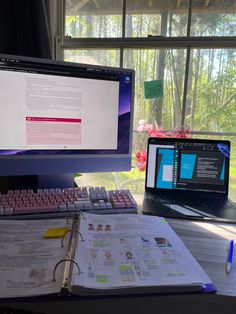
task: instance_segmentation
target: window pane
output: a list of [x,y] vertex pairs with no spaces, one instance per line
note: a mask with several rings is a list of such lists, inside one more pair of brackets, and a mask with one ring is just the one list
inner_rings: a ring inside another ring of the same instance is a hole
[[119,66],[119,59],[120,57],[119,50],[110,50],[92,49],[88,49],[86,50],[64,50],[64,60],[67,61],[79,63],[93,64],[111,66]]
[[[170,130],[181,127],[181,120],[182,100],[184,80],[185,62],[186,51],[182,49],[158,49],[134,50],[128,49],[124,51],[124,66],[128,68],[135,68],[135,90],[134,113],[134,129],[138,129],[139,121],[144,119],[148,124],[152,124],[154,128],[161,128],[166,130]],[[145,152],[147,144],[147,132],[133,132],[133,165],[137,172],[137,161],[135,156],[137,152]],[[159,98],[160,94],[158,92],[157,98],[149,99],[145,99],[144,82],[151,81],[154,80],[160,80],[163,84],[163,97]],[[137,186],[143,186],[143,182],[137,175],[134,179],[138,179]],[[141,168],[145,167],[145,163],[141,163]]]
[[186,106],[186,125],[192,130],[206,132],[236,132],[236,112],[235,108],[236,92],[236,49],[196,49],[192,50],[189,74],[188,94]]
[[229,0],[215,0],[201,1],[193,1],[191,33],[192,36],[235,36],[236,30],[236,10],[235,1]]
[[126,31],[126,37],[147,37],[148,35],[157,36],[186,36],[187,26],[187,14],[188,0],[176,1],[142,1],[134,0],[132,1],[127,1]]
[[[185,59],[186,51],[183,49],[154,49],[134,50],[128,49],[124,51],[124,66],[128,68],[134,68],[136,77],[135,92],[134,128],[136,128],[140,119],[144,119],[148,122],[157,124],[159,127],[167,129],[179,128],[181,125],[181,118],[182,100],[185,66]],[[145,99],[144,88],[144,81],[160,80],[163,85],[163,97],[161,97],[160,93],[155,94],[156,91],[154,89],[154,98],[150,99]]]
[[121,37],[122,31],[122,6],[123,0],[109,0],[105,1],[91,0],[82,1],[74,0],[67,0],[65,6],[66,4],[65,15],[65,35],[77,38],[93,38],[116,37]]

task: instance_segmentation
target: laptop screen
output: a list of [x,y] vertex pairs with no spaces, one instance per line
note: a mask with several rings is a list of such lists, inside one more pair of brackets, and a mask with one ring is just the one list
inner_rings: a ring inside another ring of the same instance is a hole
[[224,194],[228,194],[229,167],[230,151],[230,141],[225,141],[194,139],[166,138],[149,138],[148,141],[146,179],[145,189],[166,190],[175,190],[196,191],[215,192]]

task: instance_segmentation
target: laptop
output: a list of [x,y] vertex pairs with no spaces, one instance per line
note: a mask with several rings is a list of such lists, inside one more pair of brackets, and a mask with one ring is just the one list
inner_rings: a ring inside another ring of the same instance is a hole
[[143,214],[157,215],[165,217],[182,218],[202,220],[202,219],[236,221],[236,206],[228,197],[230,157],[230,142],[225,140],[190,139],[174,138],[151,138],[148,139],[146,172],[145,187],[145,192],[142,209]]

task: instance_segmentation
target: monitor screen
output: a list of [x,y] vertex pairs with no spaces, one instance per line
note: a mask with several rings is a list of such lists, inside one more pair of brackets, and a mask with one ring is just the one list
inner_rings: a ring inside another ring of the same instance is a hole
[[83,172],[123,171],[131,169],[132,118],[134,89],[134,71],[129,69],[107,67],[24,57],[4,55],[0,55],[0,80],[1,110],[0,119],[0,176],[31,175],[40,175]]

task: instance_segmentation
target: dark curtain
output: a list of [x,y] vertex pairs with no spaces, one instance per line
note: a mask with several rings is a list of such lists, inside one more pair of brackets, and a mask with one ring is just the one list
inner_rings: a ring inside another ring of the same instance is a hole
[[0,2],[0,53],[45,58],[52,58],[52,51],[49,10],[49,0],[5,0]]

